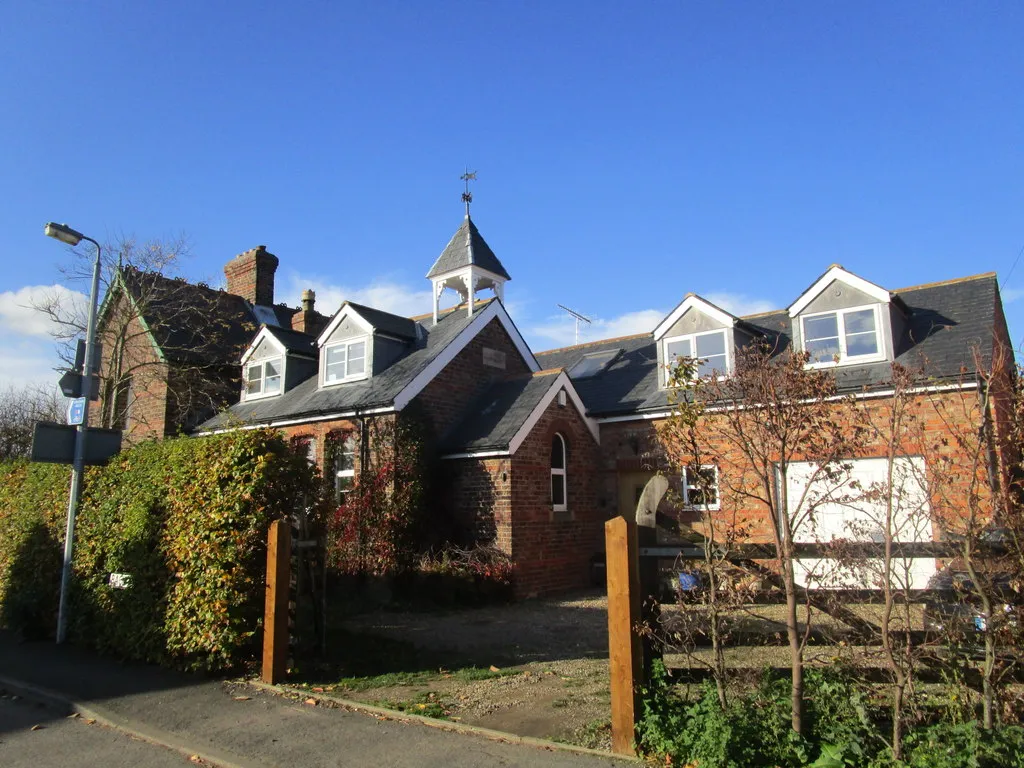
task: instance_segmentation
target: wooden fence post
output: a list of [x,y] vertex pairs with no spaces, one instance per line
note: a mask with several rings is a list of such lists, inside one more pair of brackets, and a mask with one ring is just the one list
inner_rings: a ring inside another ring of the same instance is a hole
[[636,630],[640,618],[639,581],[637,558],[636,526],[620,516],[605,522],[607,576],[612,740],[612,751],[621,754],[634,755],[635,726],[638,712],[641,666],[641,642]]
[[262,672],[261,677],[264,682],[272,684],[282,681],[286,675],[289,636],[288,615],[290,587],[291,533],[288,521],[276,520],[271,523],[268,535],[265,609]]

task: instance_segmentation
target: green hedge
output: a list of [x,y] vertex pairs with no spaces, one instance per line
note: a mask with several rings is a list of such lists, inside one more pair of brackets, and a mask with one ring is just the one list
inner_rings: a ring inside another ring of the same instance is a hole
[[[219,670],[234,668],[255,658],[262,624],[266,533],[270,522],[306,505],[321,509],[321,500],[307,498],[310,489],[321,487],[310,464],[273,432],[255,430],[203,438],[182,438],[143,444],[121,453],[106,467],[88,470],[75,539],[74,580],[69,629],[71,640],[126,658],[152,661],[188,669]],[[0,622],[27,635],[53,634],[69,476],[68,468],[17,463],[0,468]],[[110,573],[128,573],[133,581],[127,590],[111,587]]]

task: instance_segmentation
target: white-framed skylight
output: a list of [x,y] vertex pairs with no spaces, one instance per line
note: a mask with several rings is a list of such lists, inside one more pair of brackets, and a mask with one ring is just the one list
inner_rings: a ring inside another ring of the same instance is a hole
[[586,378],[595,375],[603,370],[612,362],[617,358],[622,351],[619,347],[617,349],[588,353],[568,370],[569,376],[574,379]]

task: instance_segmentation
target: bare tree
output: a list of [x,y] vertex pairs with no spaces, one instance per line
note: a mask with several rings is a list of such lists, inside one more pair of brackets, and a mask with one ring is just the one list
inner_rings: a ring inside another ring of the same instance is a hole
[[[1009,482],[1019,471],[1019,445],[1012,442],[1022,434],[1019,419],[1024,413],[1019,383],[1002,381],[1001,357],[1009,353],[996,345],[992,366],[982,366],[976,355],[977,388],[962,395],[930,391],[926,400],[942,430],[930,430],[922,423],[917,437],[925,458],[928,486],[933,506],[933,515],[945,539],[958,543],[958,558],[946,567],[965,573],[964,583],[951,585],[961,589],[967,602],[977,606],[978,614],[974,627],[966,628],[980,638],[983,650],[981,673],[982,727],[993,728],[998,717],[997,704],[1004,678],[1016,663],[1015,640],[1020,628],[1015,626],[1007,593],[1012,584],[1020,585],[1023,573],[1019,544],[1022,538],[1020,498]],[[1001,422],[1005,435],[998,435],[997,422]]]
[[26,385],[21,387],[11,386],[0,392],[0,460],[4,460],[28,457],[31,448],[34,426],[37,421],[64,421],[65,399],[52,387]]
[[797,615],[802,593],[799,582],[811,579],[815,574],[800,572],[794,549],[799,536],[814,527],[814,510],[823,499],[834,497],[834,487],[841,485],[841,461],[858,453],[860,433],[851,425],[849,399],[838,396],[834,379],[828,372],[806,367],[806,353],[778,355],[768,343],[754,343],[738,351],[733,375],[709,380],[688,395],[700,404],[696,414],[677,409],[662,432],[662,444],[675,466],[686,466],[702,456],[716,466],[723,499],[730,498],[735,517],[732,525],[773,541],[779,558],[777,577],[786,599],[785,619],[792,679],[792,729],[803,732],[804,652],[811,630],[810,604],[806,604],[807,618],[802,629]]
[[[238,396],[239,386],[238,358],[257,328],[243,305],[226,293],[173,276],[190,252],[185,237],[142,243],[123,237],[104,246],[101,279],[103,299],[98,319],[97,339],[102,345],[100,407],[95,410],[94,425],[110,428],[129,427],[128,440],[159,436],[175,427],[186,429]],[[55,338],[62,343],[61,356],[69,365],[74,355],[73,340],[85,333],[85,314],[81,305],[69,302],[64,294],[52,293],[35,305],[53,321]],[[79,247],[71,249],[72,259],[60,269],[68,285],[88,285],[95,252]]]

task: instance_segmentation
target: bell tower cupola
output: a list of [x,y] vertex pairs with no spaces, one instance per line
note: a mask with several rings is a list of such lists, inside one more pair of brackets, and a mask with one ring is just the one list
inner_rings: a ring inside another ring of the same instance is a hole
[[491,290],[499,300],[504,301],[504,283],[511,279],[499,260],[483,238],[470,217],[469,207],[473,197],[468,189],[468,181],[476,177],[467,171],[463,178],[467,183],[467,190],[463,194],[463,201],[466,206],[465,220],[427,274],[433,285],[433,322],[437,323],[440,310],[440,299],[445,289],[450,288],[459,294],[461,302],[467,305],[467,315],[473,316],[477,294],[483,290]]

